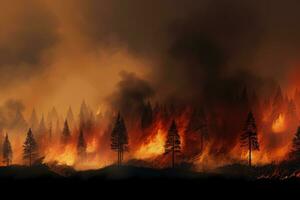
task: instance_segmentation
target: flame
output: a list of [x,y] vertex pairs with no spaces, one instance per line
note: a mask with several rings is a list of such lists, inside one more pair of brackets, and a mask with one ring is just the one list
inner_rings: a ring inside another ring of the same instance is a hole
[[96,138],[93,138],[87,145],[86,153],[87,152],[88,153],[92,153],[96,151],[97,147],[97,143]]
[[274,121],[272,125],[272,129],[274,133],[280,133],[284,131],[285,131],[286,127],[285,120],[285,116],[282,114],[280,114],[278,118],[275,120]]
[[165,135],[164,135],[162,130],[160,129],[158,129],[157,134],[153,137],[149,138],[146,143],[142,144],[141,146],[135,154],[135,157],[139,159],[146,159],[157,156],[161,155],[164,153]]
[[59,164],[71,166],[73,166],[76,160],[76,150],[74,146],[72,145],[66,145],[64,149],[61,149],[57,147],[50,147],[46,153],[46,156],[44,162],[46,163],[50,161],[55,161]]

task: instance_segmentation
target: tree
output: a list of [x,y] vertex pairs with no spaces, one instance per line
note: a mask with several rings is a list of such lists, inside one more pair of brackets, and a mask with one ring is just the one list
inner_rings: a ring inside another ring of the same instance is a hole
[[23,156],[24,160],[28,160],[29,166],[32,166],[32,162],[35,161],[38,155],[38,147],[33,135],[32,132],[31,128],[30,128],[27,134],[26,140],[25,141],[23,145]]
[[73,128],[74,124],[74,120],[75,122],[74,117],[74,115],[71,107],[70,105],[67,113],[67,117],[66,118],[70,124],[71,128]]
[[51,143],[52,137],[52,122],[49,122],[48,134],[48,138]]
[[87,147],[84,137],[82,128],[80,128],[80,130],[77,146],[77,154],[82,157],[83,156],[86,154],[86,147]]
[[170,127],[168,131],[167,140],[165,144],[165,154],[172,153],[172,168],[174,168],[175,164],[175,154],[181,152],[181,148],[180,135],[179,137],[177,126],[175,120],[173,120]]
[[293,139],[292,147],[291,156],[296,159],[300,159],[300,127],[298,127],[298,129]]
[[200,151],[202,152],[204,148],[205,139],[206,141],[208,138],[208,124],[206,114],[203,108],[199,109],[194,109],[192,113],[191,117],[186,129],[186,132],[196,132],[200,137]]
[[47,132],[47,129],[45,123],[44,116],[43,114],[39,125],[38,131],[38,135],[42,137],[44,137]]
[[281,88],[282,87],[278,86],[277,90],[273,99],[272,106],[272,112],[271,116],[273,121],[277,119],[278,119],[279,115],[282,114],[283,107],[284,103],[284,99]]
[[89,118],[90,114],[88,107],[85,102],[86,101],[83,101],[80,108],[79,118],[79,122],[80,126],[83,130],[86,130],[87,122]]
[[124,151],[128,151],[128,138],[127,131],[124,120],[123,119],[120,115],[119,113],[115,122],[114,127],[111,134],[111,148],[112,150],[117,152],[118,154],[118,165],[119,167],[122,163]]
[[294,127],[292,128],[296,128],[295,124],[296,125],[298,121],[298,119],[296,105],[294,101],[293,100],[289,100],[286,113],[286,117],[290,125]]
[[71,135],[68,123],[67,119],[66,121],[65,119],[64,126],[62,133],[62,143],[65,144],[69,142]]
[[3,161],[8,167],[11,164],[12,160],[13,153],[12,152],[11,144],[9,140],[7,133],[5,139],[3,143],[3,148],[2,152],[3,156]]
[[89,133],[92,131],[95,126],[95,117],[93,112],[91,111],[86,121],[85,126],[86,131]]
[[248,161],[250,168],[252,159],[251,157],[252,155],[252,151],[256,151],[255,150],[259,151],[259,145],[257,135],[257,128],[256,124],[255,119],[252,112],[249,112],[243,132],[240,137],[241,147],[249,149],[248,150]]

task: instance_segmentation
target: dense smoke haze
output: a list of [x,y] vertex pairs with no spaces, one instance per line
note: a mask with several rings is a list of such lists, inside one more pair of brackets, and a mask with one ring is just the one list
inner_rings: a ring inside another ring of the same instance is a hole
[[23,100],[28,111],[36,105],[41,112],[54,105],[66,110],[70,101],[78,107],[83,98],[96,107],[113,92],[115,86],[122,77],[118,76],[121,70],[134,73],[147,81],[159,98],[173,98],[196,101],[206,95],[210,98],[219,98],[220,91],[229,90],[230,85],[241,84],[254,84],[258,87],[265,82],[279,81],[284,86],[293,81],[289,75],[297,71],[299,43],[298,37],[300,30],[297,20],[299,16],[298,9],[298,1],[259,1],[245,1],[239,2],[230,0],[222,1],[134,1],[105,0],[97,1],[59,1],[35,0],[25,1],[2,1],[0,51],[1,88],[2,92],[1,99],[5,101],[10,98]]
[[[104,124],[109,129],[89,131],[104,140],[93,147],[93,151],[102,150],[109,142],[105,134],[110,130],[112,116],[119,112],[123,115],[133,136],[133,144],[137,144],[151,134],[137,129],[135,125],[141,115],[145,117],[142,127],[150,121],[158,130],[162,129],[160,120],[169,125],[171,116],[178,121],[181,137],[186,136],[185,128],[193,130],[192,119],[185,120],[188,116],[206,115],[211,136],[210,146],[215,147],[214,152],[205,152],[216,157],[231,153],[237,146],[238,138],[248,111],[253,110],[258,124],[264,131],[260,139],[265,139],[263,145],[264,152],[273,151],[285,145],[295,132],[298,121],[289,121],[289,134],[287,139],[267,134],[273,131],[281,132],[282,127],[276,123],[284,112],[287,122],[289,113],[294,103],[300,106],[300,101],[295,97],[295,92],[300,83],[298,79],[300,46],[299,1],[293,0],[282,1],[252,0],[239,1],[233,0],[218,1],[214,0],[167,0],[163,1],[153,0],[31,0],[25,1],[19,0],[1,1],[0,23],[0,129],[9,129],[13,126],[26,127],[32,126],[32,119],[38,118],[40,128],[44,126],[44,118],[47,126],[61,131],[65,118],[79,120],[86,118],[101,121],[99,127]],[[182,145],[194,143],[192,137],[187,137]],[[152,121],[147,118],[153,114],[157,118]],[[71,126],[72,131],[78,133],[78,127]],[[260,159],[270,161],[274,157],[266,159],[263,154]],[[88,136],[89,144],[93,142],[94,137]],[[53,150],[48,160],[57,155]],[[19,145],[20,141],[15,141],[13,145]],[[31,115],[33,108],[37,112]]]

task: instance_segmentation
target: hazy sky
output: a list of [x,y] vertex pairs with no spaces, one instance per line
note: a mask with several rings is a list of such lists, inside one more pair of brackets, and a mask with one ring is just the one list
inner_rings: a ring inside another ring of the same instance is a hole
[[252,0],[239,1],[233,0],[217,1],[213,0],[95,0],[1,0],[0,23],[0,99],[3,103],[8,99],[19,99],[27,106],[26,112],[30,112],[33,105],[39,110],[44,111],[53,106],[67,110],[68,105],[78,107],[83,99],[96,107],[102,100],[118,91],[117,84],[123,76],[119,75],[121,71],[133,72],[137,74],[136,79],[146,79],[157,94],[164,93],[178,95],[188,90],[189,95],[194,96],[210,88],[211,82],[220,83],[225,79],[237,80],[242,75],[251,81],[265,77],[272,77],[285,85],[290,78],[297,79],[295,72],[299,71],[300,25],[299,1],[293,0],[282,1]]

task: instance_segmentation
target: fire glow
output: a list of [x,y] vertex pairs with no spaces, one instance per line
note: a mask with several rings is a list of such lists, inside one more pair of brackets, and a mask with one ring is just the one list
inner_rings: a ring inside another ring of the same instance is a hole
[[164,153],[165,135],[166,134],[163,134],[162,130],[159,129],[155,135],[151,136],[152,137],[148,139],[146,143],[142,144],[135,154],[135,157],[139,159],[146,159],[158,156],[163,154]]
[[280,114],[278,118],[274,121],[272,125],[272,129],[274,133],[280,133],[285,131],[286,127],[285,120],[285,116],[282,114]]
[[[167,107],[163,105],[154,107],[149,103],[145,104],[145,110],[141,112],[138,118],[125,118],[124,123],[128,136],[128,142],[129,150],[124,151],[124,162],[134,160],[147,162],[156,167],[168,167],[171,156],[165,154],[165,150],[171,120],[175,120],[180,140],[180,153],[175,155],[178,162],[185,162],[192,163],[200,170],[206,170],[234,162],[245,162],[251,155],[251,162],[255,165],[262,165],[275,162],[279,162],[285,159],[291,150],[291,145],[298,122],[293,119],[296,113],[290,99],[285,102],[281,102],[280,107],[270,106],[261,111],[254,112],[253,117],[257,120],[257,136],[259,148],[253,150],[250,155],[248,149],[241,148],[239,139],[227,146],[226,144],[229,140],[227,136],[220,140],[220,130],[226,130],[226,123],[213,119],[209,113],[186,106],[177,110],[174,106]],[[116,117],[115,110],[109,115],[104,115],[100,106],[94,114],[91,108],[84,103],[81,105],[79,118],[74,117],[70,108],[65,121],[59,121],[56,112],[52,110],[54,118],[46,120],[57,121],[56,126],[47,126],[44,117],[38,123],[34,124],[36,116],[35,110],[31,117],[31,122],[34,136],[39,146],[39,155],[42,163],[72,166],[78,170],[95,169],[116,163],[115,153],[111,149],[111,135]],[[21,136],[19,130],[8,136],[12,142],[12,149],[14,153],[12,164],[23,164],[21,144],[25,139],[26,128]],[[240,119],[236,127],[240,127],[245,123],[247,114],[244,119]],[[237,128],[235,137],[239,138],[242,128]],[[224,115],[223,111],[219,110],[219,116]],[[275,94],[274,101],[278,98]],[[80,148],[84,150],[82,155]],[[84,137],[80,139],[82,133]]]

